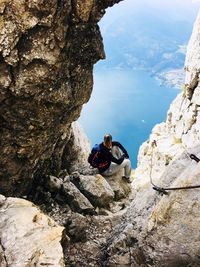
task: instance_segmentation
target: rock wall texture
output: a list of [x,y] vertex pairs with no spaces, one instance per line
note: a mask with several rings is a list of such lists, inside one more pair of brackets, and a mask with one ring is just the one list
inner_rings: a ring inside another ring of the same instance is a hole
[[196,189],[175,191],[171,191],[166,195],[159,194],[153,190],[149,180],[152,178],[154,183],[162,187],[181,187],[193,185],[200,185],[200,164],[190,158],[191,153],[200,158],[200,84],[199,80],[200,68],[200,14],[199,12],[189,44],[185,64],[185,70],[186,74],[184,90],[172,103],[168,112],[166,121],[160,124],[155,126],[148,141],[141,146],[138,158],[139,163],[135,173],[135,180],[133,186],[135,190],[135,196],[130,208],[127,212],[123,223],[117,226],[107,242],[107,246],[102,256],[104,260],[104,266],[115,266],[116,262],[119,266],[153,266],[160,267],[191,266],[195,267],[200,266],[199,249],[200,245],[199,218],[200,188]]
[[66,169],[71,173],[75,171],[84,171],[88,166],[89,165],[87,161],[88,156],[91,150],[91,144],[84,132],[84,130],[78,122],[73,122],[71,126],[71,133],[70,138],[65,147],[64,152],[63,150],[62,164],[61,169]]
[[32,185],[33,178],[48,173],[56,174],[61,168],[64,148],[70,137],[70,124],[79,117],[83,103],[87,102],[91,94],[93,82],[92,72],[94,63],[105,57],[103,48],[102,39],[97,23],[105,12],[106,8],[121,0],[54,0],[50,1],[40,0],[31,1],[19,0],[2,0],[0,4],[0,106],[1,110],[0,123],[1,144],[0,149],[0,192],[6,195],[13,195],[20,196],[27,193]]
[[58,225],[49,217],[41,213],[37,207],[30,202],[22,199],[14,198],[6,198],[0,195],[0,210],[1,214],[0,219],[0,267],[16,267],[39,266],[49,266],[60,267],[64,266],[63,250],[60,243],[62,239],[64,228]]
[[[131,197],[131,188],[130,184],[123,180],[121,173],[112,177],[107,180],[100,175],[83,175],[76,172],[68,176],[63,169],[59,178],[51,175],[43,177],[35,186],[32,196],[28,196],[36,203],[34,204],[22,198],[5,197],[0,194],[0,267],[7,267],[51,266],[59,267],[60,266],[98,266],[101,262],[100,257],[103,245],[106,244],[106,238],[112,230],[114,225],[120,221],[123,214],[130,203]],[[79,142],[83,143],[80,135]],[[35,204],[39,205],[40,209],[35,206]]]

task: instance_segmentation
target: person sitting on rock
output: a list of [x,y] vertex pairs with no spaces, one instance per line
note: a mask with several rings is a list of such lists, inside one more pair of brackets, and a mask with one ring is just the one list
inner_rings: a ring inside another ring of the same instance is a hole
[[104,136],[104,141],[100,144],[101,156],[105,162],[107,162],[108,163],[104,166],[98,168],[99,172],[104,176],[111,176],[119,171],[119,170],[124,169],[124,175],[122,178],[129,183],[131,183],[130,179],[131,169],[131,162],[129,158],[129,156],[126,150],[120,143],[116,141],[112,141],[112,137],[109,133]]

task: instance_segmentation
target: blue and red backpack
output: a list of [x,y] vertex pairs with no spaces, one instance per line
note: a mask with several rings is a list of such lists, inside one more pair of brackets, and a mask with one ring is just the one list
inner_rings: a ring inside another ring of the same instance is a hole
[[88,161],[93,168],[102,168],[106,166],[107,164],[108,166],[108,162],[103,159],[100,147],[100,144],[95,144],[92,149],[90,155],[89,153]]

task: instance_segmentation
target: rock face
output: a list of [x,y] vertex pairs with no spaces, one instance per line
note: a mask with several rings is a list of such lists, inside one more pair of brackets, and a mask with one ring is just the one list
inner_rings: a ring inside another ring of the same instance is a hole
[[70,137],[71,123],[79,117],[83,103],[87,102],[91,93],[93,82],[92,72],[93,64],[104,57],[102,38],[97,23],[105,12],[106,8],[121,0],[106,0],[102,1],[86,0],[74,0],[33,1],[17,0],[13,1],[5,0],[0,3],[0,96],[1,113],[0,118],[1,144],[0,149],[0,192],[6,195],[24,195],[31,189],[33,179],[45,173],[57,174],[61,170],[63,152]]
[[[171,162],[176,160],[176,158],[180,156],[187,157],[191,153],[198,153],[198,147],[200,144],[200,110],[199,106],[200,104],[199,95],[200,85],[199,81],[200,65],[200,44],[199,46],[200,38],[200,12],[195,23],[192,35],[188,45],[185,66],[185,70],[186,74],[184,91],[173,101],[168,112],[166,122],[155,126],[149,140],[141,146],[138,158],[139,164],[136,175],[139,176],[149,176],[150,170],[150,164],[153,154],[153,175],[158,178],[162,176],[162,174]],[[152,144],[155,139],[157,146],[152,149]]]
[[6,198],[0,195],[0,214],[1,212],[0,221],[0,267],[17,267],[38,266],[47,265],[56,267],[60,267],[64,266],[63,251],[60,242],[61,242],[64,228],[56,224],[53,220],[41,213],[39,209],[30,202],[22,199],[12,198]]
[[64,171],[63,171],[60,178],[53,176],[45,177],[45,180],[41,179],[41,184],[37,184],[31,199],[41,207],[42,211],[46,213],[61,225],[65,227],[65,231],[70,240],[65,244],[63,246],[65,262],[66,266],[96,266],[100,266],[101,262],[101,254],[102,248],[106,243],[106,238],[112,230],[114,225],[120,221],[130,203],[131,197],[131,185],[122,179],[121,175],[112,177],[109,177],[109,180],[98,174],[96,175],[84,175],[77,172],[64,176]]
[[78,171],[82,171],[88,168],[88,164],[87,159],[89,154],[91,150],[91,145],[88,139],[84,133],[84,131],[80,124],[77,122],[73,122],[71,126],[71,136],[65,147],[63,154],[62,161],[62,169],[66,169],[70,172]]
[[123,224],[117,226],[108,241],[108,245],[103,255],[104,262],[105,266],[115,266],[116,261],[121,266],[161,266],[165,267],[186,266],[200,266],[199,251],[199,208],[200,198],[199,189],[172,191],[167,195],[160,195],[152,189],[150,182],[151,177],[154,183],[162,187],[182,187],[194,185],[200,185],[200,163],[190,158],[191,153],[195,155],[200,159],[200,101],[199,97],[200,87],[199,79],[200,69],[200,14],[199,12],[188,47],[185,65],[186,76],[185,81],[185,90],[174,101],[171,105],[167,115],[167,121],[155,126],[148,141],[141,146],[138,158],[139,163],[135,173],[135,179],[134,183],[135,193],[135,197],[126,215]]
[[124,174],[123,170],[120,170],[119,172],[111,176],[106,178],[107,181],[111,187],[114,192],[115,196],[114,197],[115,200],[119,200],[127,197],[127,195],[131,192],[131,188],[129,184],[122,179],[122,177]]
[[75,184],[76,184],[79,189],[90,201],[94,206],[103,207],[108,207],[111,202],[113,201],[114,197],[114,193],[108,182],[99,174],[95,176],[88,175],[88,176],[79,175],[78,179],[73,179]]

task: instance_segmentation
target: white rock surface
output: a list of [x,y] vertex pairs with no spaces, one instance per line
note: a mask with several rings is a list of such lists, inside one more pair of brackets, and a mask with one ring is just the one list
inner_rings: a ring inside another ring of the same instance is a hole
[[[87,161],[87,158],[89,153],[91,149],[91,145],[89,140],[86,135],[81,125],[80,125],[77,121],[72,123],[72,130],[74,137],[74,147],[78,152],[79,150],[79,156],[78,160],[81,162],[83,162]],[[81,152],[80,150],[81,147]]]
[[[135,197],[127,213],[123,224],[117,227],[110,240],[112,240],[106,252],[108,256],[107,266],[114,266],[114,262],[119,262],[123,266],[154,266],[158,267],[187,266],[197,267],[200,266],[199,250],[200,244],[200,233],[199,229],[200,217],[200,188],[188,190],[174,191],[170,191],[169,195],[160,195],[152,189],[150,182],[151,177],[154,183],[162,187],[181,187],[195,185],[200,185],[200,164],[190,159],[189,154],[194,154],[200,159],[200,85],[199,81],[200,67],[200,14],[199,12],[189,44],[185,65],[186,75],[185,83],[186,91],[179,95],[172,103],[168,112],[166,121],[154,127],[148,141],[141,146],[138,157],[138,166],[135,172],[135,178],[133,185],[135,192]],[[153,145],[155,140],[157,145]]]
[[91,150],[91,146],[90,142],[85,133],[81,125],[80,125],[77,121],[72,123],[71,130],[71,137],[69,143],[68,141],[66,152],[67,150],[69,154],[64,153],[64,159],[63,157],[64,162],[64,166],[63,167],[67,166],[67,169],[71,172],[73,172],[79,170],[79,171],[83,169],[83,171],[86,167],[89,168],[89,165],[87,161],[88,157],[89,154]]
[[75,211],[81,212],[90,212],[94,211],[94,208],[90,202],[79,190],[69,179],[65,179],[65,181],[63,184],[63,188],[62,190],[69,202],[70,207]]
[[62,247],[60,243],[62,238],[62,233],[64,228],[58,225],[51,219],[45,215],[34,205],[30,202],[19,198],[6,198],[0,194],[0,266],[13,267],[43,266],[64,267]]
[[111,202],[113,201],[114,197],[114,193],[111,187],[107,181],[100,175],[98,174],[99,175],[91,176],[92,175],[84,176],[80,175],[80,180],[79,187],[82,192],[90,201],[93,205],[101,207],[108,207]]
[[120,171],[113,175],[108,177],[105,177],[106,180],[109,184],[114,192],[114,196],[115,200],[119,200],[125,198],[127,198],[131,191],[131,184],[126,182],[122,177],[124,175],[124,171],[122,170],[120,170]]
[[192,80],[195,76],[198,71],[199,73],[200,63],[200,11],[195,22],[193,29],[192,35],[189,42],[187,49],[187,54],[185,64],[186,74],[186,78],[185,82],[186,84],[190,84]]

